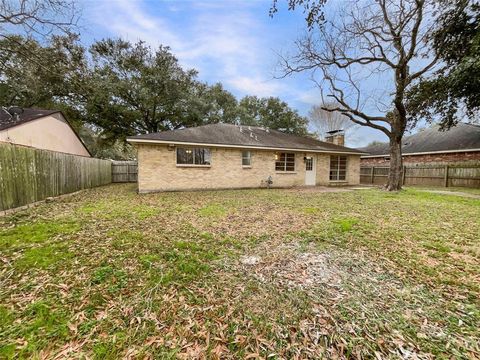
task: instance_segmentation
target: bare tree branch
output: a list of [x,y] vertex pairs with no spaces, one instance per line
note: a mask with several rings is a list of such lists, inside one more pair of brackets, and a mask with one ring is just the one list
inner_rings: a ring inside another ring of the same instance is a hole
[[[450,6],[457,6],[442,2],[434,3],[423,0],[367,0],[360,2],[345,2],[340,5],[333,17],[318,27],[311,29],[308,34],[296,42],[297,52],[293,57],[281,57],[283,76],[306,71],[320,75],[321,81],[316,81],[321,93],[334,100],[336,106],[321,107],[327,112],[337,112],[354,123],[381,131],[390,138],[392,154],[389,189],[400,189],[401,155],[401,140],[410,119],[405,102],[406,93],[419,78],[435,70],[439,60],[432,50],[429,40],[431,31],[435,25],[435,19]],[[388,110],[385,114],[378,111],[379,105],[388,106]],[[377,84],[377,88],[372,88],[372,83]]]

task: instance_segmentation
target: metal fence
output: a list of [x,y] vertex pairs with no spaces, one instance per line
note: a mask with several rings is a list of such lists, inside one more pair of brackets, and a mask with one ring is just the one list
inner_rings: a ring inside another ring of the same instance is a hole
[[52,197],[74,192],[83,189],[90,188],[111,183],[111,161],[31,148],[7,143],[0,143],[0,211],[22,206]]
[[[461,187],[480,188],[480,164],[468,165],[464,164],[462,165],[412,165],[404,166],[402,176],[404,185],[413,185],[453,187]],[[360,179],[362,184],[369,184],[382,185],[387,183],[389,172],[389,167],[381,166],[361,166]]]
[[136,161],[112,161],[112,182],[117,183],[133,182],[137,182],[138,172],[138,166]]

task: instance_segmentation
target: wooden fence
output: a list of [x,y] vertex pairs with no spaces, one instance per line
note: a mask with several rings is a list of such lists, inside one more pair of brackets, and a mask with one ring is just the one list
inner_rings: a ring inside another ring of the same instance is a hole
[[[404,167],[402,176],[404,185],[413,185],[453,187],[463,187],[480,188],[480,165],[410,165]],[[360,178],[361,184],[370,184],[383,185],[388,181],[389,168],[382,166],[361,166]]]
[[94,187],[111,183],[111,161],[85,157],[9,144],[10,143],[0,143],[0,211],[22,206],[52,197],[77,191],[83,189]]
[[112,182],[116,183],[133,182],[137,182],[138,167],[136,161],[112,161]]

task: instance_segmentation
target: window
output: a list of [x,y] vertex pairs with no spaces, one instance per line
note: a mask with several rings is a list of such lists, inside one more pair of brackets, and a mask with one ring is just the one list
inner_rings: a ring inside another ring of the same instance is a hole
[[330,157],[330,180],[333,181],[345,181],[346,179],[346,171],[347,157],[345,156],[336,156],[336,155]]
[[305,158],[306,171],[313,171],[313,159],[312,157],[309,157]]
[[278,171],[295,171],[295,154],[293,153],[285,153],[281,152],[283,153],[276,153],[275,156],[275,170]]
[[209,166],[211,162],[211,158],[210,149],[204,148],[178,148],[176,153],[177,157],[177,165],[198,165]]
[[249,151],[242,151],[242,166],[247,167],[251,166],[251,152]]

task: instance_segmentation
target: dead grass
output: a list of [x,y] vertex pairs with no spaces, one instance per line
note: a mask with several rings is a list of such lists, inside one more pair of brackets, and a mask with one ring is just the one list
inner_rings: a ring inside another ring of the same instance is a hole
[[87,191],[0,219],[0,358],[91,358],[106,359],[129,358],[424,358],[479,358],[480,288],[480,200],[428,193],[413,188],[395,195],[378,190],[319,193],[316,189],[217,191],[136,195],[131,185],[115,185]]

